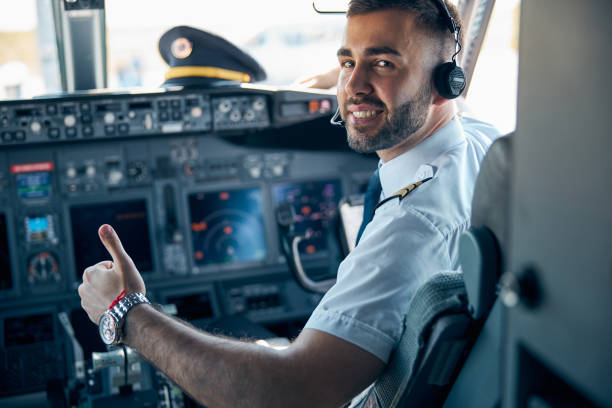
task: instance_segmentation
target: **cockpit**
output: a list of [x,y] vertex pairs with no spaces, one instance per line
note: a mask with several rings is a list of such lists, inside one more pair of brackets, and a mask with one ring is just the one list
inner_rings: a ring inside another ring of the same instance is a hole
[[[337,295],[329,290],[342,279],[342,261],[357,249],[373,173],[385,165],[375,151],[356,152],[347,144],[348,112],[356,130],[380,109],[375,100],[359,114],[345,109],[340,96],[344,72],[338,73],[339,48],[346,38],[347,1],[211,1],[25,0],[1,4],[0,23],[0,407],[193,407],[205,405],[135,347],[106,343],[82,306],[79,288],[88,278],[84,271],[111,256],[99,238],[100,225],[111,224],[146,285],[146,298],[162,313],[201,331],[277,349],[290,348],[322,301]],[[610,108],[606,65],[612,6],[604,1],[573,2],[517,0],[427,0],[456,7],[463,22],[459,61],[465,76],[461,96],[449,102],[466,129],[475,117],[498,129],[490,152],[479,151],[470,197],[452,197],[472,203],[462,237],[448,238],[458,265],[456,275],[421,280],[411,296],[428,301],[453,287],[452,302],[425,307],[414,301],[404,313],[421,313],[428,321],[403,320],[402,327],[416,324],[418,341],[401,338],[369,392],[356,407],[445,406],[503,407],[612,406],[611,351],[612,330],[605,324],[610,307],[609,206],[610,143],[605,118]],[[399,196],[398,204],[433,186],[445,160],[422,164],[405,188],[375,205],[379,217],[381,205]]]

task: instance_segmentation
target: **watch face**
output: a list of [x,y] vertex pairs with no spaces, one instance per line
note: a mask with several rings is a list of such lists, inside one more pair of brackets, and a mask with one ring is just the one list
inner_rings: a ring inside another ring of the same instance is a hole
[[100,319],[99,328],[99,332],[103,342],[108,345],[112,345],[116,341],[117,333],[117,325],[115,321],[109,314],[105,313]]

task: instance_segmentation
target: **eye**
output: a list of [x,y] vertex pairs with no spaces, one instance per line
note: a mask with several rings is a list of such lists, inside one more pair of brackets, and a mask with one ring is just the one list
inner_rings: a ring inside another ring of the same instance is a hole
[[375,62],[375,66],[377,67],[384,68],[392,68],[393,66],[394,65],[390,62],[386,60],[378,60]]
[[343,60],[345,61],[340,61],[340,66],[343,68],[353,68],[354,66],[354,62],[351,60]]

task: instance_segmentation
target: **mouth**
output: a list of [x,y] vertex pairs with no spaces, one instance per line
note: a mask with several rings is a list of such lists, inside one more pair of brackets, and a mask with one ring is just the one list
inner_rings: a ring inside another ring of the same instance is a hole
[[381,109],[376,109],[372,107],[361,107],[357,106],[349,110],[349,121],[353,124],[357,126],[362,126],[370,124],[378,120],[382,116],[383,110]]

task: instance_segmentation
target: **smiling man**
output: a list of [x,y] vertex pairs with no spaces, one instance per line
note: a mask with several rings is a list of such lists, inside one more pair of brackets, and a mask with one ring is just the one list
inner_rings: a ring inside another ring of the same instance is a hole
[[[341,264],[336,285],[327,293],[298,337],[287,349],[279,351],[252,344],[217,337],[196,330],[158,312],[148,304],[144,282],[113,229],[107,225],[100,227],[100,238],[114,260],[101,262],[85,270],[79,291],[84,309],[94,323],[101,323],[101,336],[109,344],[120,340],[136,349],[200,402],[210,407],[337,407],[343,405],[374,381],[383,369],[402,334],[402,321],[410,300],[418,286],[438,271],[458,269],[457,243],[459,234],[468,227],[473,186],[481,159],[495,133],[489,126],[476,121],[456,119],[452,104],[434,79],[434,71],[442,64],[449,61],[455,50],[455,38],[448,32],[448,16],[439,0],[351,0],[346,30],[339,56],[338,102],[346,125],[349,146],[360,152],[376,152],[382,160],[372,183],[375,201],[383,199],[365,228],[359,244]],[[123,289],[129,295],[119,303],[125,308],[119,313],[108,313],[107,308]],[[414,183],[411,194],[394,196],[395,192]],[[449,4],[450,15],[459,23],[456,9]]]

